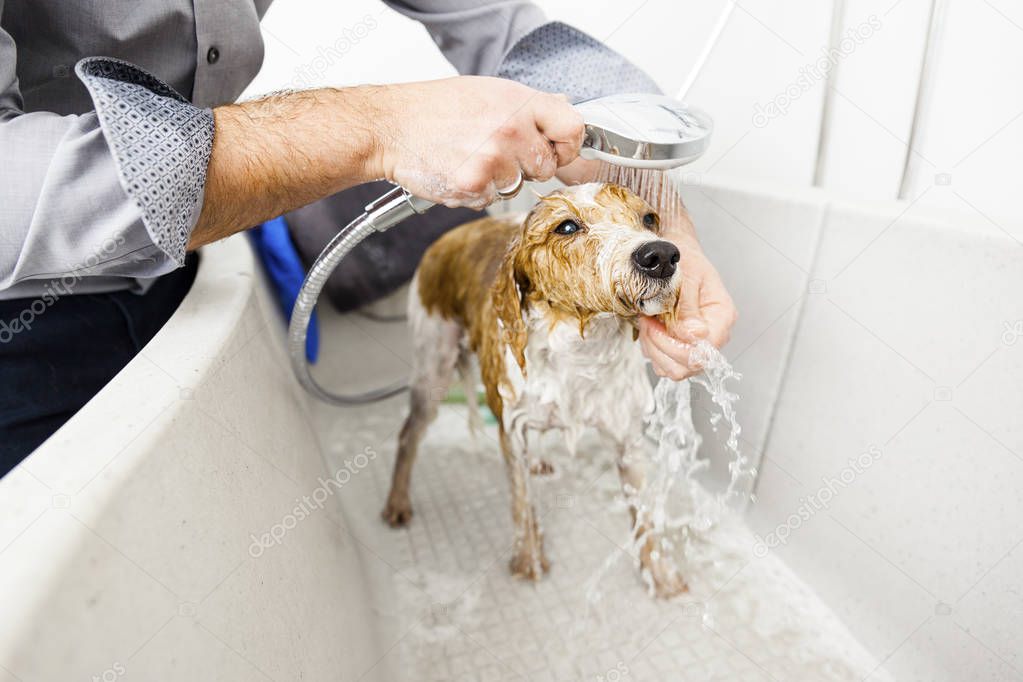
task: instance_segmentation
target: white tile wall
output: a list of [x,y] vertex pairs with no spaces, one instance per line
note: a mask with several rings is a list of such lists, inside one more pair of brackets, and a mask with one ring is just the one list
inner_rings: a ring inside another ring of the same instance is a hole
[[[714,51],[686,99],[711,113],[715,121],[714,139],[708,153],[690,167],[693,172],[715,172],[750,180],[763,180],[805,187],[812,183],[816,161],[824,88],[823,82],[814,82],[804,89],[798,86],[801,70],[817,58],[821,48],[827,44],[830,25],[831,2],[785,2],[777,0],[761,0],[740,3]],[[755,112],[788,92],[796,92],[783,114],[759,125],[754,121]]]
[[[1022,314],[1017,293],[1023,286],[1023,267],[1013,239],[979,235],[959,218],[928,222],[898,206],[878,210],[836,204],[831,207],[813,274],[821,293],[808,295],[768,441],[753,522],[761,534],[776,532],[778,525],[795,526],[781,552],[845,618],[878,657],[892,656],[886,667],[901,679],[959,680],[967,669],[1001,680],[1020,674],[1005,663],[1023,635],[1022,621],[984,595],[1011,591],[1003,568],[1023,536],[1016,521],[1023,516],[1023,462],[1019,432],[1021,351],[1010,332]],[[832,500],[805,519],[794,517],[834,481]],[[859,472],[848,462],[876,446],[878,455],[859,462]],[[887,575],[888,588],[878,584],[877,575]]]
[[[1018,158],[1016,152],[1023,142],[1023,89],[1019,86],[1023,71],[1023,6],[1013,0],[938,0],[940,12],[937,49],[928,98],[923,105],[917,132],[917,154],[911,159],[908,193],[911,197],[932,183],[935,173],[949,173],[954,192],[930,193],[927,198],[928,204],[959,209],[968,208],[967,201],[992,217],[1021,215],[1017,194],[1019,186]],[[1015,236],[1023,240],[1023,230],[1016,229]]]
[[932,0],[861,0],[842,3],[844,11],[837,37],[840,41],[847,38],[849,32],[862,30],[863,41],[845,44],[855,47],[840,58],[831,74],[828,111],[819,185],[837,193],[857,198],[894,199],[898,197],[916,108],[916,96],[924,54]]
[[824,485],[821,479],[792,474],[768,452],[761,464],[761,476],[757,487],[758,500],[748,517],[751,527],[764,543],[771,543],[771,550],[802,575],[812,576],[809,581],[813,588],[847,625],[873,656],[876,665],[881,665],[890,652],[897,650],[909,633],[933,613],[936,600],[902,571],[865,545],[862,540],[837,522],[825,506],[817,510],[806,501],[809,495],[819,495]]

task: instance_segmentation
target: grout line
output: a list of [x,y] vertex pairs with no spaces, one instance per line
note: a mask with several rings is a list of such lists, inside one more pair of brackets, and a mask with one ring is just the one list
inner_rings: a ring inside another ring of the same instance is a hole
[[727,4],[714,26],[708,39],[696,60],[686,79],[676,95],[675,99],[683,101],[691,88],[699,78],[709,58],[717,46],[733,12],[739,0],[726,0]]
[[934,593],[913,576],[906,570],[896,563],[838,519],[831,511],[826,511],[824,516],[843,529],[861,544],[904,576],[913,583],[930,597],[936,601],[941,601],[940,596]]
[[883,667],[889,660],[896,653],[926,625],[933,619],[934,615],[928,615],[926,619],[922,622],[911,632],[893,649],[879,661],[875,667],[863,679],[864,682],[874,675],[879,669],[886,673],[888,672]]
[[[830,121],[835,92],[832,86],[837,77],[837,73],[841,66],[841,61],[829,70],[824,83],[823,94],[823,103],[821,112],[814,171],[811,184],[816,187],[822,187],[822,178],[829,145],[830,133]],[[832,0],[832,20],[829,37],[829,49],[835,47],[840,41],[841,31],[844,25],[846,4],[844,0]]]
[[957,627],[1005,665],[1019,675],[1023,675],[1023,671],[1022,671],[1007,660],[987,644],[971,632],[969,628],[963,626],[956,621],[952,621]]
[[920,73],[913,113],[903,166],[902,176],[896,197],[901,200],[906,198],[909,188],[911,164],[918,136],[918,132],[930,94],[933,69],[937,56],[939,34],[942,30],[945,7],[945,0],[931,0],[931,9],[927,27],[927,35],[921,60]]

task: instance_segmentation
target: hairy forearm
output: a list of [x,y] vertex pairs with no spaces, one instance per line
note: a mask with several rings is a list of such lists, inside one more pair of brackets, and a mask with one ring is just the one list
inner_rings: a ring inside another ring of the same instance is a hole
[[387,111],[373,105],[379,87],[358,87],[342,89],[325,89],[277,94],[255,101],[220,107],[214,110],[215,124],[214,144],[208,167],[203,207],[188,244],[193,249],[225,237],[351,186],[377,178],[381,175],[379,132],[387,127]]
[[484,77],[458,77],[425,82],[340,89],[324,89],[276,95],[257,101],[216,108],[214,143],[208,169],[203,206],[188,245],[194,249],[356,184],[383,177],[396,182],[423,199],[452,206],[482,206],[493,200],[498,187],[506,186],[519,175],[547,181],[557,168],[573,162],[584,134],[582,118],[563,97],[537,92],[509,80]]

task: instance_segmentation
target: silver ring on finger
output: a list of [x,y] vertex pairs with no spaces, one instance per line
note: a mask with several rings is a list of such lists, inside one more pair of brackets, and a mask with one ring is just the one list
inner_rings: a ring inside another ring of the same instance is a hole
[[520,169],[516,181],[506,188],[497,190],[497,197],[503,200],[508,200],[516,197],[521,190],[524,184],[524,177]]

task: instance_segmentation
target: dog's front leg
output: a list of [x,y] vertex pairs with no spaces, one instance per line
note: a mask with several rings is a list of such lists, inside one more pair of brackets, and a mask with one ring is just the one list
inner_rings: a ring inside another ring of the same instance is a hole
[[622,489],[630,509],[634,542],[638,546],[640,570],[658,597],[669,598],[686,591],[686,584],[664,544],[663,534],[654,529],[649,510],[644,510],[641,504],[645,483],[645,456],[643,440],[639,439],[633,443],[619,445],[618,467]]
[[500,442],[508,473],[512,505],[512,514],[515,537],[514,554],[510,563],[511,572],[515,576],[538,581],[549,569],[549,563],[544,555],[542,534],[528,490],[529,464],[525,447],[525,431],[514,445],[503,427],[500,433]]

